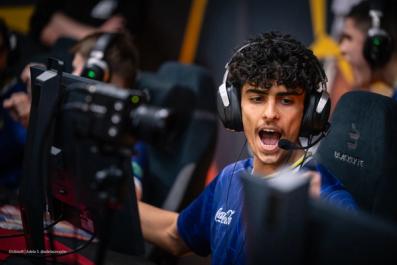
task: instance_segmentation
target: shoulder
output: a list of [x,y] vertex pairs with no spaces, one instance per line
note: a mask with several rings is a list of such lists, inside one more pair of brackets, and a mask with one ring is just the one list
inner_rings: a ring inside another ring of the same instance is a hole
[[219,177],[220,178],[230,177],[242,171],[248,171],[252,170],[253,164],[252,158],[248,158],[246,159],[240,160],[235,162],[228,165],[220,172]]

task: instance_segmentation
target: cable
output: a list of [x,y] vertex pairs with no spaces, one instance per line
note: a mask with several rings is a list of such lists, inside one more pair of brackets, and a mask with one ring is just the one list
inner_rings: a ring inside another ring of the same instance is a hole
[[[247,139],[245,139],[245,141],[241,149],[238,157],[237,160],[234,164],[232,172],[229,183],[227,193],[225,206],[226,205],[227,207],[228,203],[228,198],[230,190],[230,188],[233,177],[238,160],[239,161],[243,151],[246,145],[247,141]],[[245,244],[244,244],[239,251],[237,256],[233,263],[233,265],[236,264],[238,258],[240,257],[242,249],[243,249]]]
[[[53,231],[53,227],[50,227],[50,228],[47,233],[47,235],[49,243],[49,249],[54,250],[56,249],[55,244],[54,236]],[[57,257],[55,256],[51,256],[51,263],[56,263],[57,261]]]
[[229,181],[227,193],[225,206],[226,205],[227,207],[228,203],[228,200],[230,188],[233,177],[237,163],[239,162],[240,158],[245,147],[247,142],[247,139],[245,139],[244,143],[241,149],[237,159],[235,163],[234,164],[231,176]]
[[[67,255],[73,254],[85,248],[95,239],[96,235],[97,234],[92,234],[91,238],[76,248],[70,251],[63,253],[55,253],[47,255],[40,255],[30,254],[9,253],[9,251],[5,251],[4,249],[0,249],[0,253],[7,254],[14,256],[30,257],[35,258],[48,258],[59,257]],[[54,222],[44,228],[44,230],[48,230],[50,229],[62,220],[63,216],[62,213]],[[15,237],[25,236],[25,233],[15,233],[17,234],[13,234],[0,236],[0,239],[6,238]]]
[[[245,242],[244,240],[243,244],[238,252],[234,261],[232,264],[233,265],[234,265],[238,262],[238,258],[239,258],[242,252],[245,247],[246,240]],[[307,155],[311,152],[309,152],[305,148],[304,152],[304,156],[302,162],[299,166],[299,169],[301,169],[305,161],[308,157]],[[292,150],[287,151],[289,152],[288,156],[286,160],[286,162],[288,162],[292,155]],[[312,136],[308,138],[308,144],[311,144],[313,139],[312,140]],[[229,188],[230,188],[230,182],[229,184]],[[234,169],[233,167],[233,171],[234,173]],[[228,191],[229,194],[229,189]]]
[[[2,239],[9,238],[25,236],[27,234],[25,233],[13,233],[15,234],[0,235],[0,240]],[[44,230],[48,230],[52,227],[54,226],[62,220],[63,216],[62,213],[54,222],[45,227],[44,226]]]
[[60,214],[60,215],[55,221],[44,228],[44,230],[48,230],[54,226],[62,220],[63,216],[63,214]]
[[15,234],[11,234],[1,235],[0,237],[0,241],[1,239],[10,238],[17,237],[21,237],[25,235],[25,233],[13,233]]
[[[304,156],[302,162],[299,167],[299,170],[301,170],[304,164],[306,159],[309,157],[307,156],[309,153],[308,149],[304,149]],[[311,137],[308,137],[308,145],[311,145],[313,140],[313,136],[309,136]]]

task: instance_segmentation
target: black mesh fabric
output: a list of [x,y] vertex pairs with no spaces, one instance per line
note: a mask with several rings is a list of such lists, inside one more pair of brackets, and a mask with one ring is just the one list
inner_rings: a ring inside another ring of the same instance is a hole
[[149,171],[143,178],[143,200],[157,206],[162,206],[177,176],[186,165],[193,163],[195,167],[188,189],[184,193],[186,194],[179,208],[184,206],[199,194],[204,187],[206,174],[212,160],[215,148],[218,126],[216,104],[216,86],[209,72],[200,66],[182,64],[175,62],[167,62],[161,66],[158,72],[142,74],[138,81],[138,86],[143,89],[147,88],[151,95],[151,104],[174,108],[187,118],[185,124],[181,124],[180,132],[176,140],[171,142],[166,146],[148,146],[148,157]]
[[346,94],[341,98],[336,107],[331,120],[331,128],[329,134],[322,140],[316,154],[316,159],[341,181],[351,193],[361,208],[374,214],[382,216],[397,222],[397,103],[391,99],[377,94],[360,91],[354,91]]

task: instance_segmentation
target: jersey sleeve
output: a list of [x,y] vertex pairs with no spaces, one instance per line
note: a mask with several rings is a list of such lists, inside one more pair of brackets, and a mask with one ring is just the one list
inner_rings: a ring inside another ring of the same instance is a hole
[[211,251],[210,242],[211,215],[213,206],[213,200],[216,184],[219,177],[216,177],[211,183],[201,194],[197,199],[193,201],[190,205],[181,212],[178,218],[177,224],[178,232],[181,237],[191,250],[197,254],[203,256],[209,255]]
[[331,203],[336,206],[350,210],[354,210],[358,208],[357,204],[350,193],[345,189],[340,181],[335,177],[321,164],[317,164],[316,169],[321,175],[321,191],[320,195],[322,199]]

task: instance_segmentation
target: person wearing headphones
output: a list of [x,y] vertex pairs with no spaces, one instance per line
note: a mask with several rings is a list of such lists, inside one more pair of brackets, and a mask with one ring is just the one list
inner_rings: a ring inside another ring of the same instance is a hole
[[[363,1],[352,7],[345,20],[340,41],[340,48],[342,54],[350,64],[353,70],[354,82],[353,87],[356,89],[362,89],[376,92],[378,91],[397,100],[397,91],[395,90],[397,83],[397,3],[392,0]],[[383,84],[388,88],[379,91],[377,84]]]
[[[78,41],[70,50],[74,56],[72,64],[73,74],[104,82],[110,83],[123,88],[132,88],[136,79],[138,68],[138,53],[131,37],[128,33],[112,33],[96,32]],[[4,103],[4,107],[11,110],[15,115],[16,119],[22,122],[27,128],[29,117],[30,103],[29,94],[25,93],[15,93]],[[30,66],[37,63],[32,63],[27,65],[21,74],[21,78],[28,86],[30,83]],[[24,108],[21,106],[29,106]]]
[[[290,36],[275,32],[261,34],[238,49],[227,64],[223,82],[219,88],[217,96],[220,117],[225,127],[235,131],[243,131],[252,152],[252,157],[228,165],[220,173],[206,188],[201,195],[179,214],[159,209],[141,202],[138,203],[143,235],[146,240],[176,255],[192,252],[203,256],[212,255],[212,264],[245,264],[245,229],[242,216],[242,186],[240,177],[243,172],[266,178],[277,177],[278,173],[286,169],[293,172],[305,169],[312,156],[306,151],[313,144],[312,137],[319,135],[323,137],[328,128],[328,118],[330,110],[329,96],[325,88],[326,76],[320,63],[310,50]],[[321,176],[316,172],[312,172],[311,194],[348,209],[354,210],[357,206],[350,194],[327,171],[320,167]],[[300,137],[308,138],[308,145],[304,146],[300,145]]]
[[[134,86],[138,70],[138,53],[131,37],[128,33],[111,33],[97,32],[87,36],[79,41],[72,47],[71,51],[74,55],[73,63],[73,74],[115,85],[119,87],[128,89]],[[22,92],[13,94],[8,100],[4,102],[4,106],[15,114],[16,119],[20,121],[27,121],[23,124],[27,127],[30,113],[30,97],[28,93]],[[146,151],[145,146],[142,142],[138,142],[135,146],[136,155],[131,160],[133,171],[137,197],[140,198],[142,193],[141,182],[146,163]],[[29,84],[30,81],[30,74],[26,79]]]
[[70,49],[74,56],[72,64],[73,68],[73,74],[80,75],[92,79],[113,84],[122,88],[132,88],[134,85],[138,70],[138,53],[131,37],[128,33],[112,33],[96,32],[96,33],[89,35],[78,42]]

